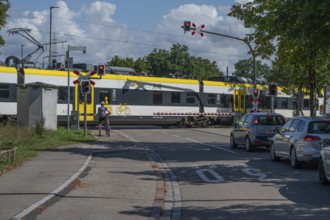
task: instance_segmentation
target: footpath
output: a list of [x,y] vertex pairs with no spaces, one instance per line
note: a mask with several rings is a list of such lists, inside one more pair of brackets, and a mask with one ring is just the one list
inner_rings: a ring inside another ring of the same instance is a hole
[[161,175],[144,150],[139,148],[116,132],[112,132],[110,138],[103,136],[93,143],[64,146],[48,151],[40,152],[38,156],[20,167],[0,176],[0,220],[13,219],[149,219],[158,218],[161,211],[160,206],[163,193]]

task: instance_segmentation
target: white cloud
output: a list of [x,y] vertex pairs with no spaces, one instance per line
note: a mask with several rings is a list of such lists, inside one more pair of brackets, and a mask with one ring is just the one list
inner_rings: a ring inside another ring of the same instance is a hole
[[[248,49],[244,43],[229,39],[208,34],[203,37],[189,34],[184,34],[182,29],[183,21],[188,20],[194,21],[198,25],[204,24],[206,30],[241,37],[248,33],[240,21],[226,16],[231,8],[227,5],[205,5],[187,4],[171,10],[163,16],[155,32],[137,31],[116,23],[113,18],[116,13],[116,5],[107,2],[95,1],[88,5],[84,5],[78,10],[74,11],[70,9],[65,1],[58,1],[56,6],[60,7],[52,10],[53,14],[53,33],[58,41],[68,41],[64,44],[59,44],[53,47],[59,53],[64,55],[67,49],[67,45],[82,46],[87,46],[87,54],[85,55],[78,51],[71,53],[75,62],[85,62],[95,64],[108,61],[116,55],[123,57],[131,57],[135,58],[147,56],[154,48],[163,48],[168,49],[174,44],[178,43],[189,46],[191,55],[207,58],[218,63],[220,69],[225,72],[227,65],[232,73],[233,65],[240,59],[247,58]],[[49,9],[37,12],[25,12],[13,19],[9,17],[9,21],[6,27],[24,27],[32,29],[31,35],[37,39],[40,43],[47,43],[49,40]],[[1,50],[0,60],[5,60],[4,55],[11,55],[20,54],[20,44],[26,44],[30,46],[24,47],[25,54],[34,50],[35,46],[31,44],[21,37],[17,35],[13,36],[8,36],[4,29],[0,32],[6,39],[7,44]],[[48,55],[48,51],[45,52],[38,61],[43,62],[42,57]],[[60,61],[63,61],[64,57],[60,57]]]
[[170,33],[175,33],[178,37],[174,38],[177,42],[188,46],[192,55],[210,59],[212,61],[216,61],[220,69],[225,72],[228,65],[231,73],[234,69],[234,65],[238,60],[250,57],[246,54],[249,50],[245,43],[232,39],[217,36],[209,34],[205,34],[203,38],[196,33],[193,37],[190,33],[183,34],[183,29],[178,27],[183,25],[183,20],[189,20],[194,22],[198,27],[203,24],[205,25],[204,30],[228,35],[243,38],[248,31],[244,27],[242,23],[236,19],[226,16],[228,14],[230,7],[226,6],[218,6],[223,10],[217,10],[217,7],[212,5],[206,5],[186,4],[188,5],[183,5],[176,9],[171,10],[168,14],[163,16],[163,20],[158,27],[159,31]]

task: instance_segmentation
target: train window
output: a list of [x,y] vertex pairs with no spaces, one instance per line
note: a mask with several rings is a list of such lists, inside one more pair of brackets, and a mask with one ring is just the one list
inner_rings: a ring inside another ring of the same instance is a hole
[[310,105],[310,103],[309,99],[304,99],[304,100],[303,104],[304,102],[303,107],[305,109],[309,109]]
[[162,92],[154,91],[153,94],[153,104],[155,104],[159,105],[163,104],[163,96]]
[[195,94],[190,92],[191,93],[187,93],[186,98],[186,103],[193,104],[195,103]]
[[233,107],[232,106],[233,100],[233,96],[231,95],[222,94],[221,97],[221,103],[220,107],[229,108]]
[[109,104],[110,100],[111,93],[109,92],[111,91],[100,91],[99,94],[99,102],[104,101],[106,105]]
[[297,109],[297,100],[292,99],[292,108],[293,110]]
[[[58,90],[58,102],[61,103],[66,103],[68,100],[68,91],[67,87],[59,87]],[[70,87],[70,100],[72,103],[73,99],[74,88]]]
[[0,98],[4,98],[6,99],[10,97],[10,94],[9,85],[0,85]]
[[181,101],[180,97],[180,93],[178,92],[172,92],[171,95],[171,103],[180,103]]
[[240,95],[240,102],[241,100],[240,105],[241,103],[240,108],[243,109],[244,109],[245,105],[245,98],[244,100],[245,95]]
[[217,95],[215,94],[208,94],[208,104],[212,105],[217,104]]
[[286,98],[281,98],[281,108],[284,109],[288,109],[288,99]]
[[235,98],[234,108],[236,108],[234,109],[238,108],[238,95],[236,93]]

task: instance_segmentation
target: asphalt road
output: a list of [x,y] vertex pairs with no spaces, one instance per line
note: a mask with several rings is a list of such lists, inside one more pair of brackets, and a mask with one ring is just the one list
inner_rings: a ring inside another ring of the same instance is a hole
[[[158,159],[158,163],[166,174],[165,195],[162,214],[167,213],[165,219],[272,219],[330,219],[330,187],[321,185],[318,181],[318,175],[316,166],[306,165],[301,169],[292,169],[287,161],[274,162],[270,160],[269,150],[265,148],[258,148],[253,152],[246,152],[243,146],[233,150],[229,146],[229,135],[230,129],[222,128],[181,129],[177,128],[164,129],[156,127],[114,127],[113,131],[129,141],[112,143],[123,145],[124,149],[113,154],[101,154],[93,159],[90,169],[81,180],[84,185],[77,186],[81,191],[74,190],[48,207],[39,215],[37,219],[55,219],[60,216],[65,216],[70,219],[146,219],[155,203],[154,199],[157,191],[152,183],[156,178],[150,166],[141,162],[148,161],[143,151],[150,151]],[[113,213],[113,210],[121,210],[120,213]],[[138,178],[133,178],[133,175],[142,175]]]
[[292,169],[287,161],[274,162],[270,160],[269,150],[265,148],[258,149],[254,152],[246,152],[244,148],[233,149],[229,148],[229,129],[210,128],[206,129],[135,129],[119,130],[137,142],[153,150],[167,165],[174,173],[178,180],[181,198],[180,207],[180,219],[330,219],[330,187],[319,185],[317,167],[308,164],[301,169]]

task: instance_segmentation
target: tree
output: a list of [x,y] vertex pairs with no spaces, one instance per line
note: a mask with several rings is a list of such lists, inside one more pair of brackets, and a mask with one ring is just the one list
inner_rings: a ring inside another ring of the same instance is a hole
[[120,58],[119,56],[115,56],[106,64],[113,66],[125,67],[134,68],[135,62],[133,58]]
[[189,48],[187,46],[178,44],[174,44],[170,50],[171,51],[164,50],[160,50],[154,49],[153,52],[146,57],[146,60],[151,71],[157,75],[162,76],[169,76],[170,73],[179,75],[183,78],[192,76],[197,79],[206,79],[213,76],[220,76],[224,74],[219,71],[217,67],[216,62],[210,62],[210,60],[199,57],[190,56],[188,52]]
[[[303,67],[305,71],[295,72],[296,76],[301,79],[297,81],[298,86],[302,83],[305,75],[308,76],[311,105],[310,106],[310,115],[316,115],[315,100],[318,88],[318,78],[321,74],[316,71],[322,70],[317,65],[319,60],[323,60],[322,56],[328,56],[330,47],[328,43],[328,37],[330,33],[330,1],[318,0],[293,1],[291,0],[255,0],[244,4],[236,3],[231,9],[229,15],[238,18],[244,22],[245,27],[254,29],[255,31],[247,37],[250,41],[254,41],[256,55],[270,59],[272,56],[277,55],[279,62],[294,65],[294,69]],[[290,54],[289,62],[285,54]]]
[[168,51],[163,49],[155,49],[145,58],[150,68],[150,71],[154,74],[158,76],[164,76],[168,74],[169,73],[170,59],[170,55]]
[[[233,75],[241,77],[244,77],[254,79],[253,66],[253,62],[251,57],[250,59],[246,59],[240,60],[235,64],[235,70],[233,73]],[[256,75],[257,79],[260,78],[266,78],[267,75],[269,75],[270,68],[265,64],[262,64],[261,61],[256,61]]]
[[[1,28],[5,26],[6,22],[6,18],[8,17],[7,12],[10,7],[10,5],[9,0],[0,0],[0,31],[1,29]],[[0,46],[3,46],[5,42],[5,41],[1,35],[0,37]]]

